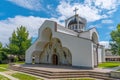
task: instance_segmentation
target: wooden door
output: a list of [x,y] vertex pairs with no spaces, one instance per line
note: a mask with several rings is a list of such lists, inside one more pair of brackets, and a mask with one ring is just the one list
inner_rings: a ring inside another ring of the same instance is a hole
[[52,61],[53,61],[53,65],[58,65],[58,56],[55,54],[53,54]]

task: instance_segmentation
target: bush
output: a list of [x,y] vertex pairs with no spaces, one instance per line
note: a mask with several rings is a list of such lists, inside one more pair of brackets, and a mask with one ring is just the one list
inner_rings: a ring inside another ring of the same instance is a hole
[[19,60],[18,57],[14,57],[14,62],[17,62]]
[[7,63],[8,62],[8,58],[6,53],[2,52],[0,54],[0,63]]

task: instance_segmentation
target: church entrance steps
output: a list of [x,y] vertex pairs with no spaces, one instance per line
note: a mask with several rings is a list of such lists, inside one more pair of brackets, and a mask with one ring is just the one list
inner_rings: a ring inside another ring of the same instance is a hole
[[36,67],[36,68],[32,66],[33,67],[28,67],[20,66],[12,65],[11,64],[10,69],[17,71],[28,73],[34,75],[43,77],[51,79],[64,78],[76,78],[85,77],[89,77],[98,79],[109,80],[118,80],[110,77],[110,73],[101,72],[97,72],[90,70],[80,70],[74,69],[76,70],[72,69],[67,69],[67,68],[64,70],[60,69],[59,67],[58,71],[56,67],[55,69],[53,68],[49,68],[49,70],[47,66],[47,68],[45,68],[41,67],[43,68],[39,67],[40,68]]

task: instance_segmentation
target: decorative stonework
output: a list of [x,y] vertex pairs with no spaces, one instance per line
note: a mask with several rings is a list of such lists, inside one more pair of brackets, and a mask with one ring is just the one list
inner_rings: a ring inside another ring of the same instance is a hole
[[43,39],[41,40],[44,40],[40,42],[39,41],[37,45],[37,49],[42,48],[41,46],[42,42],[44,43],[44,45],[43,49],[40,49],[43,51],[39,52],[40,53],[35,55],[38,55],[34,57],[36,58],[39,58],[39,63],[50,64],[55,64],[55,62],[57,66],[57,64],[60,65],[71,65],[72,63],[72,56],[69,49],[65,47],[62,46],[62,42],[57,38],[53,38],[52,35],[51,29],[49,28],[45,28],[42,33],[42,37]]

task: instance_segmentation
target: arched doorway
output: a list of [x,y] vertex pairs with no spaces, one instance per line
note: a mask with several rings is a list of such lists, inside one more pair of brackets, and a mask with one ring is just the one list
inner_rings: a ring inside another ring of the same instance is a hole
[[53,53],[52,60],[53,65],[58,65],[58,57],[55,53],[54,55]]

